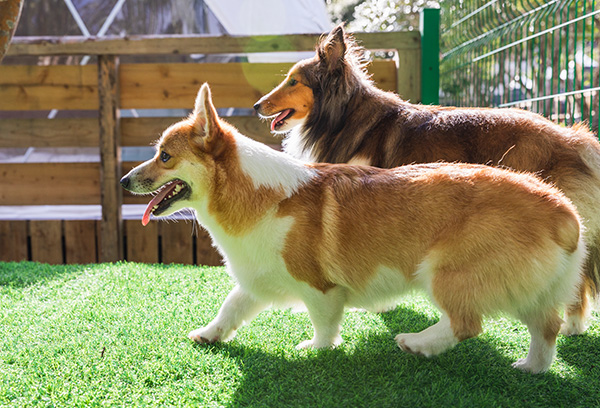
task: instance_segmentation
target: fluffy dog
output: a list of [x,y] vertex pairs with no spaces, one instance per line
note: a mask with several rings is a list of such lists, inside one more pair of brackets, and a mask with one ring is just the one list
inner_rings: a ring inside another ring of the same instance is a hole
[[480,165],[439,163],[384,169],[374,167],[327,164],[307,164],[245,137],[217,116],[207,84],[200,89],[192,116],[168,128],[158,142],[156,156],[135,168],[120,180],[123,187],[137,194],[154,194],[143,216],[144,225],[151,215],[164,216],[184,208],[194,209],[198,222],[208,230],[224,259],[229,272],[237,283],[212,322],[188,335],[196,342],[209,343],[231,339],[240,326],[268,307],[305,304],[314,327],[314,338],[300,343],[299,347],[327,348],[341,343],[340,326],[345,307],[379,308],[390,304],[409,288],[423,289],[444,313],[439,322],[419,333],[397,334],[396,343],[407,352],[433,357],[463,340],[480,334],[483,315],[507,311],[524,322],[532,335],[529,355],[513,365],[532,373],[546,371],[553,360],[556,337],[562,323],[557,313],[562,304],[572,302],[579,283],[585,251],[579,218],[573,205],[558,190],[531,175]]
[[590,310],[588,295],[597,295],[600,288],[600,210],[600,145],[594,136],[582,126],[564,128],[536,114],[516,109],[476,109],[415,105],[403,100],[394,94],[380,90],[372,83],[365,69],[364,52],[340,25],[318,44],[314,58],[301,61],[291,68],[284,81],[255,104],[255,108],[262,117],[273,117],[270,130],[281,133],[289,132],[283,142],[284,150],[298,158],[314,162],[362,164],[386,168],[409,164],[441,161],[475,163],[506,167],[520,171],[535,173],[558,187],[572,200],[585,224],[589,255],[585,268],[585,283],[580,290],[580,302],[568,310],[564,334],[579,334],[585,330],[585,322]]

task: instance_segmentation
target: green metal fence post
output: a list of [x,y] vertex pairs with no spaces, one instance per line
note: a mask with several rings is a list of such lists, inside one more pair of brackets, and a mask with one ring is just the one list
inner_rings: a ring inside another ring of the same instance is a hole
[[421,103],[426,104],[439,104],[439,66],[440,34],[440,9],[433,9],[423,9],[420,14],[421,52]]

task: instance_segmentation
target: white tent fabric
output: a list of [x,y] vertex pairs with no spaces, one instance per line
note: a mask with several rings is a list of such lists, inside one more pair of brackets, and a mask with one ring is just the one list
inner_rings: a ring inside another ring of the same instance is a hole
[[[230,35],[266,35],[312,33],[323,33],[331,30],[332,24],[326,9],[324,0],[205,0],[206,3]],[[249,55],[249,61],[254,62],[297,61],[315,54],[311,53],[282,53],[258,54]]]
[[326,9],[324,0],[204,0],[230,35],[258,35],[281,34],[317,33],[328,32],[331,28],[331,22]]

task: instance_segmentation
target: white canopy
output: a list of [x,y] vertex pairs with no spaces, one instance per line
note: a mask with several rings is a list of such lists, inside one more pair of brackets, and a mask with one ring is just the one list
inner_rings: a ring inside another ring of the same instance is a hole
[[204,0],[230,35],[258,35],[281,34],[317,33],[328,32],[331,28],[331,22],[326,9],[324,0]]
[[[266,35],[289,34],[322,33],[330,31],[332,27],[331,21],[326,9],[324,0],[205,0],[205,2],[230,35]],[[293,62],[315,55],[311,52],[307,53],[285,53],[253,54],[248,56],[250,62],[276,62],[289,61]]]

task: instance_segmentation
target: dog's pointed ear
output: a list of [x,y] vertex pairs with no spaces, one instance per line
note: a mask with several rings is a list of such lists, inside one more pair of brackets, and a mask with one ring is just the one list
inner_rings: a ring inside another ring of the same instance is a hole
[[200,147],[205,147],[213,141],[219,133],[219,118],[213,103],[210,89],[207,83],[204,83],[201,87],[198,93],[195,102],[195,106],[191,118],[193,122],[195,130],[192,137],[193,138],[192,142]]
[[338,68],[342,65],[346,50],[345,35],[343,25],[345,24],[341,23],[333,29],[330,33],[319,45],[317,51],[319,59],[325,62],[330,70],[334,70]]

